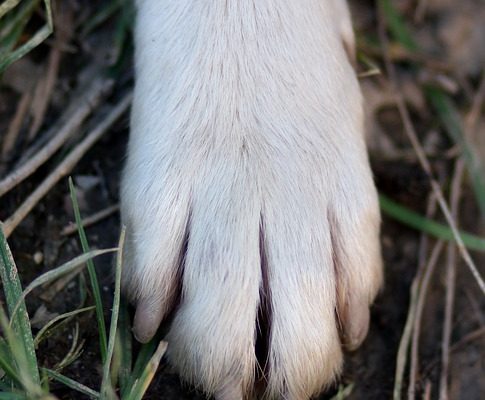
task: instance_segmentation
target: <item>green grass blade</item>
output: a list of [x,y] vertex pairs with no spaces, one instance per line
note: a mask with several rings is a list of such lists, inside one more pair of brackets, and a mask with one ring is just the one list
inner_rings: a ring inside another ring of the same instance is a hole
[[47,24],[48,26],[51,30],[51,32],[53,31],[54,27],[52,12],[51,4],[51,0],[44,0],[45,9],[46,9],[47,20]]
[[60,266],[41,275],[32,281],[21,294],[12,311],[12,316],[15,316],[26,296],[34,289],[46,283],[57,279],[69,273],[73,272],[77,269],[82,270],[86,263],[94,257],[116,251],[118,249],[114,248],[115,249],[95,250],[81,255]]
[[122,256],[123,246],[125,238],[125,228],[123,227],[120,237],[119,242],[116,265],[115,276],[115,287],[111,317],[107,354],[107,357],[103,367],[103,376],[101,388],[101,399],[108,399],[113,398],[112,394],[113,390],[112,387],[110,369],[115,345],[119,311],[120,307],[121,287]]
[[[107,336],[100,290],[94,264],[92,260],[88,260],[87,263],[88,272],[90,277],[93,296],[95,301],[100,347],[101,358],[103,365],[106,361],[107,353]],[[70,194],[77,226],[83,251],[86,253],[89,252],[89,247],[82,221],[73,183],[72,178],[69,178],[69,184]]]
[[0,227],[0,276],[3,283],[3,288],[9,313],[12,313],[16,304],[20,301],[18,308],[19,312],[14,315],[12,319],[12,328],[16,335],[21,341],[26,361],[26,367],[34,384],[40,385],[40,377],[39,373],[29,318],[25,304],[23,300],[21,300],[22,292],[21,284],[18,276],[18,272],[16,267],[1,226]]
[[15,393],[1,393],[0,391],[0,400],[29,400],[27,396],[23,394]]
[[1,18],[8,12],[17,6],[20,2],[20,0],[4,0],[0,5],[0,18]]
[[74,390],[87,396],[92,399],[99,399],[100,397],[99,393],[88,387],[55,371],[46,368],[42,368],[42,372],[46,374],[50,378],[55,380]]
[[[53,30],[53,23],[50,2],[51,1],[45,0],[47,23],[41,28],[25,43],[12,52],[0,58],[0,73],[4,71],[11,64],[19,59],[36,47],[52,34]],[[15,30],[13,37],[14,41],[10,40],[10,45],[7,47],[11,47],[20,34],[24,27],[19,25]]]
[[340,385],[339,388],[338,393],[331,398],[330,400],[343,400],[347,398],[351,395],[354,388],[354,383],[350,383],[350,384],[346,386]]
[[0,380],[0,393],[3,392],[7,392],[12,391],[13,386],[14,387],[12,383],[4,374]]
[[[448,241],[455,241],[452,231],[445,225],[434,221],[422,216],[399,204],[384,195],[380,194],[379,198],[381,209],[385,214],[402,223],[410,227],[438,238]],[[465,246],[469,249],[483,252],[485,249],[485,238],[480,237],[472,234],[466,233],[460,231],[460,236],[463,241]]]
[[125,0],[120,0],[124,3],[121,9],[121,14],[118,20],[116,25],[114,41],[113,45],[116,50],[116,53],[114,57],[114,64],[119,63],[121,57],[125,50],[128,41],[130,32],[134,24],[134,11],[132,5],[132,3]]
[[[41,328],[37,334],[34,339],[34,345],[37,347],[43,339],[49,336],[49,334],[53,329],[58,327],[64,323],[68,321],[73,317],[81,313],[90,311],[95,309],[94,305],[89,307],[81,308],[76,310],[59,315],[55,317],[48,322]],[[62,322],[57,324],[60,320]]]
[[407,49],[414,52],[419,49],[417,44],[413,36],[409,30],[404,20],[395,7],[391,0],[379,0],[378,3],[383,15],[385,18],[389,29],[393,37]]
[[143,370],[139,378],[135,380],[134,384],[129,394],[125,397],[123,397],[123,400],[141,400],[151,382],[156,371],[158,367],[159,363],[165,352],[167,347],[167,342],[161,341],[158,345],[157,349]]
[[43,393],[42,389],[39,383],[34,380],[35,379],[31,374],[31,367],[25,347],[21,337],[10,327],[8,319],[3,306],[0,305],[0,326],[5,337],[8,348],[11,355],[11,365],[15,365],[15,369],[20,383],[19,389],[23,389],[32,399],[42,395]]
[[112,16],[120,9],[122,5],[120,0],[108,1],[105,5],[100,6],[94,14],[87,20],[82,29],[81,36],[85,36],[101,25]]
[[118,347],[120,354],[118,357],[120,360],[119,377],[119,384],[122,395],[127,393],[130,387],[130,378],[132,371],[132,334],[130,325],[128,307],[122,299],[121,304],[121,310],[119,320],[118,336],[120,344]]
[[2,338],[0,338],[0,368],[7,376],[21,386],[21,380],[17,373],[14,359],[7,342]]
[[40,0],[30,0],[32,1],[23,2],[19,8],[13,14],[0,19],[0,37],[1,43],[0,54],[4,55],[14,47]]
[[136,381],[139,379],[145,367],[149,362],[155,351],[158,339],[154,338],[148,343],[143,345],[140,350],[137,357],[133,370],[126,386],[127,392],[122,392],[122,397],[123,399],[130,393],[127,391],[131,390]]
[[10,65],[24,56],[44,41],[52,33],[52,29],[47,25],[45,25],[34,34],[34,36],[21,46],[14,51],[8,55],[2,58],[0,62],[0,73],[4,71]]
[[72,340],[71,345],[69,349],[62,359],[55,365],[55,370],[59,372],[71,364],[78,359],[82,352],[83,342],[79,342],[79,325],[77,322],[74,329],[72,333]]

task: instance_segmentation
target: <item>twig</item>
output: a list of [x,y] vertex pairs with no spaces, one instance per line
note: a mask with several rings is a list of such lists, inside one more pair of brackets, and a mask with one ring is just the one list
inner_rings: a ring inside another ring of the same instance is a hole
[[66,157],[21,205],[10,218],[5,221],[3,225],[3,230],[7,238],[18,225],[29,213],[32,209],[48,192],[61,178],[67,175],[84,155],[102,136],[111,126],[129,107],[132,99],[132,93],[130,92],[117,104],[98,126],[87,135],[84,140],[77,145]]
[[[0,197],[2,196],[37,170],[37,168],[49,159],[78,129],[87,116],[95,109],[103,98],[111,89],[113,85],[112,80],[96,80],[89,88],[86,95],[80,99],[82,100],[74,99],[72,104],[68,109],[68,116],[66,121],[52,139],[27,162],[0,181]],[[75,110],[72,114],[73,109]]]
[[414,327],[412,336],[411,355],[410,380],[408,388],[408,399],[413,400],[415,397],[415,384],[418,366],[419,343],[422,315],[425,301],[432,275],[442,250],[444,244],[443,241],[438,241],[433,248],[430,258],[425,268],[421,279],[418,285],[418,292],[416,304],[414,323]]
[[[418,157],[420,164],[427,175],[430,182],[430,185],[437,198],[438,203],[452,232],[459,251],[468,268],[469,268],[481,291],[485,296],[485,282],[481,276],[474,262],[464,244],[460,236],[455,222],[452,216],[440,186],[434,177],[430,164],[418,139],[407,108],[398,84],[398,79],[394,67],[390,61],[386,51],[384,51],[384,60],[386,68],[395,97],[396,102],[404,127],[404,129]],[[384,18],[380,14],[379,21],[379,34],[382,45],[384,49],[388,49],[388,41],[384,26]],[[379,13],[382,14],[381,8]]]
[[[82,224],[83,227],[88,227],[95,224],[105,218],[115,213],[119,210],[119,204],[115,204],[110,206],[91,215],[83,219]],[[65,227],[64,227],[60,234],[63,236],[67,236],[77,232],[77,226],[72,223]]]

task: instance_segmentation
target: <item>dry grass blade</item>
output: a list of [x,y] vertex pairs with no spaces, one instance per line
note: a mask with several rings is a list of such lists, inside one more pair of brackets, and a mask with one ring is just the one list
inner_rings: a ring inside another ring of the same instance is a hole
[[416,306],[418,289],[418,282],[415,280],[411,286],[411,298],[406,321],[400,341],[396,358],[396,365],[394,381],[393,396],[393,400],[400,400],[402,391],[405,370],[408,359],[408,351],[412,333],[414,319],[415,319]]
[[431,394],[432,386],[430,381],[428,379],[425,384],[425,387],[422,399],[425,400],[430,400],[431,398]]
[[[446,295],[443,328],[441,363],[440,388],[439,396],[440,400],[448,400],[448,384],[447,386],[450,354],[450,348],[453,314],[455,293],[456,269],[456,248],[454,244],[450,243],[448,249],[446,271]],[[456,163],[455,171],[452,180],[450,200],[452,216],[458,221],[459,200],[461,193],[461,188],[464,176],[465,168],[465,163],[459,158]]]
[[[396,365],[395,380],[393,392],[393,399],[397,400],[401,399],[401,395],[403,384],[404,374],[406,367],[408,350],[415,324],[418,307],[419,295],[422,283],[417,279],[415,279],[411,287],[411,299],[407,318],[399,346],[397,357]],[[443,241],[438,241],[434,247],[427,265],[424,269],[424,271],[430,271],[429,274],[432,272],[440,254],[443,246]]]
[[32,209],[50,190],[60,179],[68,174],[85,154],[109,129],[114,122],[120,118],[122,114],[126,112],[131,103],[132,95],[130,92],[118,103],[98,126],[86,136],[84,140],[77,145],[66,157],[21,205],[12,216],[5,221],[3,228],[7,237],[9,236],[18,225],[29,213]]
[[55,19],[56,30],[54,43],[49,55],[47,66],[47,71],[44,77],[38,81],[37,86],[32,104],[33,114],[33,119],[28,136],[29,142],[32,141],[42,124],[51,99],[57,78],[62,57],[62,49],[67,46],[72,36],[74,27],[71,8],[64,3],[60,2],[56,10]]
[[[418,286],[423,279],[423,276],[426,272],[427,260],[429,244],[429,237],[423,232],[421,235],[420,240],[418,258],[418,271],[413,280],[413,286],[411,290],[411,306],[417,307],[419,300]],[[416,328],[420,329],[420,318],[415,320],[410,356],[410,367],[408,391],[408,399],[410,400],[414,399],[415,387],[415,382],[417,374],[418,358],[419,353],[418,348],[419,340],[415,340],[415,337],[419,338],[419,335],[416,335]],[[428,200],[426,215],[428,219],[435,214],[437,205],[435,196],[431,193]],[[409,314],[413,314],[415,310],[410,309]],[[415,285],[414,282],[418,282]]]
[[78,129],[87,116],[98,106],[103,99],[111,90],[113,83],[111,80],[96,80],[87,91],[85,96],[82,96],[81,100],[75,99],[68,109],[69,115],[59,130],[51,140],[34,156],[27,162],[18,169],[14,171],[0,181],[0,197],[2,196],[37,170],[37,168],[48,160]]
[[446,286],[445,309],[443,324],[443,332],[441,346],[441,367],[439,389],[439,400],[448,400],[448,380],[450,357],[450,346],[452,325],[455,293],[456,271],[456,249],[453,244],[449,244],[448,249],[446,273]]
[[123,227],[120,236],[117,255],[115,275],[115,287],[112,310],[108,344],[107,355],[103,368],[103,376],[101,388],[101,397],[107,399],[111,397],[109,394],[113,392],[110,369],[112,362],[117,333],[118,317],[120,308],[121,286],[122,260],[123,247],[125,238],[125,227]]
[[129,394],[123,400],[141,400],[148,387],[151,382],[160,362],[161,358],[165,354],[167,347],[167,342],[161,341],[158,346],[157,349],[144,369],[141,375],[134,383]]
[[379,37],[384,50],[384,59],[388,76],[395,95],[396,104],[403,123],[405,132],[409,139],[423,169],[428,176],[431,187],[436,196],[438,203],[443,214],[453,233],[454,239],[461,255],[476,281],[481,291],[485,296],[485,282],[482,277],[464,244],[443,194],[440,186],[434,177],[430,164],[418,139],[406,105],[399,87],[398,80],[394,67],[389,58],[386,50],[389,46],[386,32],[385,31],[385,20],[382,15],[382,10],[380,7],[379,26]]
[[54,282],[48,282],[43,285],[43,291],[39,294],[39,298],[46,302],[51,302],[74,278],[80,274],[81,270],[77,270],[70,273],[58,279]]
[[410,372],[408,391],[408,400],[413,400],[415,397],[415,384],[418,373],[418,365],[419,343],[421,328],[421,323],[426,297],[433,272],[443,248],[443,242],[438,241],[432,251],[429,261],[420,280],[417,285],[415,309],[414,316],[412,334]]
[[[49,332],[53,330],[54,325],[58,322],[64,322],[69,320],[73,317],[81,313],[91,311],[95,309],[96,308],[93,306],[82,308],[76,310],[59,315],[55,317],[45,324],[39,331],[36,335],[34,339],[34,344],[36,348],[42,340],[46,338],[49,334]],[[60,327],[58,326],[62,324],[57,324],[56,327]]]
[[434,87],[428,87],[426,90],[427,97],[438,115],[445,131],[452,140],[459,146],[462,158],[467,165],[471,186],[474,192],[476,200],[482,215],[485,216],[485,169],[481,158],[465,133],[462,121],[454,102],[448,97],[443,95],[442,91]]
[[70,347],[68,351],[63,358],[63,359],[58,362],[55,366],[55,370],[59,371],[63,369],[71,364],[79,357],[82,351],[82,348],[84,344],[84,339],[79,343],[79,325],[80,324],[76,323],[73,332],[69,337],[73,339]]
[[22,127],[22,124],[27,113],[32,99],[30,92],[25,92],[22,96],[17,106],[17,109],[14,116],[9,125],[8,130],[3,140],[2,144],[1,161],[9,161],[10,155],[16,143],[19,134]]

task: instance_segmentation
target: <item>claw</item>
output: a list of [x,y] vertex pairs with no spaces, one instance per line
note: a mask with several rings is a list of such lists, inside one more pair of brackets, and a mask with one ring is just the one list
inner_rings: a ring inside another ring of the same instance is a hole
[[135,338],[142,343],[146,343],[150,341],[155,334],[160,324],[164,314],[163,310],[160,304],[148,299],[139,300],[135,313],[133,331]]
[[342,343],[346,350],[353,351],[359,347],[367,335],[370,317],[369,306],[365,300],[359,299],[355,295],[351,295],[341,314],[342,334]]

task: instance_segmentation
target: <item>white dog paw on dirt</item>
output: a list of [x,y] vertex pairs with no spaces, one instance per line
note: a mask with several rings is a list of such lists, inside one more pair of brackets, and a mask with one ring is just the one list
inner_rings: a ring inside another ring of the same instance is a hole
[[136,81],[128,156],[122,183],[122,219],[127,228],[123,278],[125,290],[136,306],[134,332],[139,341],[148,342],[169,312],[174,316],[167,338],[169,359],[184,379],[222,400],[234,400],[252,397],[254,386],[261,387],[268,398],[307,399],[323,390],[339,373],[342,363],[342,348],[354,349],[363,341],[369,325],[369,308],[383,280],[379,241],[380,212],[364,143],[362,100],[359,86],[346,52],[352,51],[353,39],[347,6],[342,0],[194,1],[138,0],[135,38]]

